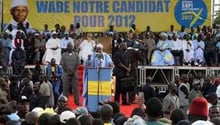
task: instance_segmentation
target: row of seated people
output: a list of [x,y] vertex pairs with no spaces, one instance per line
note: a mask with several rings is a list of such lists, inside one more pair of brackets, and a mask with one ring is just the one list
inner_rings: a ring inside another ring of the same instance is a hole
[[[157,36],[153,36],[150,34],[143,34],[143,36],[135,36],[131,33],[128,33],[128,35],[126,39],[120,40],[127,43],[128,47],[137,48],[138,48],[140,52],[146,61],[145,61],[144,65],[159,65],[163,66],[180,65],[193,65],[200,66],[204,65],[211,66],[215,66],[219,65],[219,61],[220,39],[220,34],[219,34],[214,37],[213,37],[211,33],[209,31],[206,35],[202,34],[198,34],[194,40],[190,39],[193,37],[189,34],[185,34],[182,38],[176,33],[170,34],[163,32],[162,32]],[[139,38],[144,37],[143,40]]]

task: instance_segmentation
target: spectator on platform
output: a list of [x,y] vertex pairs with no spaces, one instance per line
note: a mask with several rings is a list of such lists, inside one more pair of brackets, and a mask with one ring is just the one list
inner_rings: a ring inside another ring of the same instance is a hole
[[46,48],[45,47],[46,41],[44,37],[42,36],[44,35],[37,32],[33,35],[35,35],[34,44],[34,55],[33,62],[34,64],[41,63],[42,62],[42,58],[44,54]]
[[13,29],[17,29],[17,24],[21,24],[23,27],[28,23],[29,23],[26,18],[27,18],[29,10],[28,8],[28,4],[27,0],[13,0],[11,1],[10,12],[13,19],[7,24],[5,25],[4,29],[5,31],[8,27],[10,23],[11,24]]
[[131,62],[126,51],[127,49],[127,44],[123,42],[122,44],[121,42],[119,49],[115,54],[113,58],[113,61],[115,66],[113,70],[113,75],[116,76],[116,85],[115,96],[114,100],[118,102],[120,102],[120,92],[122,95],[122,104],[125,105],[129,105],[129,103],[127,101],[126,94],[127,92],[122,90],[121,85],[121,78],[123,78],[127,76],[129,76],[131,69]]
[[183,63],[183,42],[177,37],[179,37],[175,32],[172,37],[172,40],[170,41],[171,43],[171,52],[174,57],[174,64],[178,66],[182,65]]
[[155,48],[156,48],[156,44],[154,39],[153,38],[152,34],[148,33],[147,34],[146,32],[145,37],[143,41],[144,46],[146,47],[146,52],[145,50],[146,54],[146,64],[150,64],[152,53]]
[[73,46],[74,49],[74,41],[70,36],[69,38],[69,34],[70,33],[66,32],[65,31],[64,36],[61,40],[61,53],[67,52],[66,51],[66,50],[68,43],[71,43]]
[[68,32],[71,38],[74,34],[75,32],[74,24],[70,24],[69,27]]
[[216,35],[216,46],[215,46],[217,50],[216,49],[217,52],[215,53],[217,53],[216,66],[219,66],[220,64],[220,33]]
[[26,55],[25,51],[21,48],[21,42],[16,42],[16,48],[12,53],[12,59],[11,57],[12,61],[11,64],[13,69],[13,73],[16,75],[21,76],[24,70],[24,68],[26,64]]
[[75,28],[75,33],[77,37],[80,37],[82,35],[83,31],[81,28],[80,23],[76,23]]
[[204,55],[205,54],[204,56],[206,63],[207,66],[215,66],[216,62],[216,55],[217,57],[216,50],[216,42],[212,36],[211,32],[208,32],[206,35],[205,40],[204,38],[205,45]]
[[45,73],[47,77],[48,81],[49,80],[53,87],[53,91],[55,102],[56,105],[58,98],[60,95],[61,79],[61,78],[63,74],[63,70],[61,66],[56,64],[56,60],[53,58],[52,58],[50,63],[47,65],[46,69],[46,73]]
[[167,37],[168,37],[166,33],[160,33],[160,39],[156,46],[156,48],[153,53],[152,55],[151,64],[152,65],[168,65],[170,66],[174,64],[174,59],[172,54],[169,49],[170,49],[170,44],[167,39]]
[[86,60],[88,57],[88,55],[90,55],[94,52],[94,48],[96,44],[92,37],[93,37],[92,33],[88,33],[87,35],[87,39],[83,40],[81,44],[79,46],[79,56],[81,60],[86,61]]
[[27,34],[27,39],[24,39],[24,48],[26,55],[27,58],[26,59],[27,64],[33,64],[34,53],[33,49],[34,51],[34,43],[35,45],[34,41],[35,43],[34,36],[30,33]]
[[190,36],[191,35],[187,34],[184,36],[185,38],[183,41],[183,61],[184,65],[188,65],[191,66],[193,61],[194,61],[194,47],[192,41],[190,40]]
[[9,34],[6,32],[3,33],[3,38],[1,39],[1,43],[6,56],[6,59],[8,65],[10,51],[12,48],[11,49],[12,45],[12,39],[10,39]]
[[77,53],[73,51],[73,47],[71,43],[68,43],[67,48],[67,52],[63,53],[62,56],[60,64],[62,65],[64,71],[63,74],[63,95],[67,97],[69,96],[69,88],[72,87],[72,91],[74,95],[74,101],[76,105],[80,105],[79,102],[79,96],[78,79],[78,75],[77,71],[78,67],[80,64],[80,59],[78,53]]
[[46,43],[46,50],[45,52],[42,60],[44,64],[46,64],[51,61],[52,58],[55,58],[56,60],[56,64],[59,64],[61,59],[61,52],[60,43],[60,39],[58,37],[58,33],[55,31],[53,31],[52,34],[52,38],[49,39]]
[[169,118],[170,118],[170,116],[173,110],[178,109],[180,107],[179,102],[179,97],[177,95],[177,88],[175,84],[171,83],[168,85],[168,87],[169,93],[167,94],[163,100],[163,107],[164,117]]
[[195,56],[195,60],[193,61],[195,61],[195,65],[197,66],[201,66],[205,63],[204,54],[205,48],[205,44],[203,40],[202,41],[202,36],[203,35],[199,34],[196,40],[193,41],[194,51]]
[[51,37],[51,32],[48,27],[48,24],[44,24],[44,28],[42,32],[42,35],[43,33],[46,37],[46,41],[47,40]]
[[181,30],[177,33],[180,39],[183,39],[186,34],[187,36],[187,34],[185,30],[185,26],[181,26]]

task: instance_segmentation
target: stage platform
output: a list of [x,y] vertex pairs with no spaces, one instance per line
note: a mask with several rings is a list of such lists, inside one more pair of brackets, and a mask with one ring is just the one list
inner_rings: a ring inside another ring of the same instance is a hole
[[157,86],[159,88],[160,92],[165,92],[169,83],[174,81],[175,75],[180,74],[178,75],[184,74],[188,74],[195,76],[199,74],[203,77],[205,77],[209,76],[214,77],[219,76],[220,72],[220,67],[208,67],[190,66],[145,66],[142,65],[138,66],[138,74],[139,78],[138,80],[140,85],[146,84],[145,83],[147,75],[148,76],[152,77],[152,82],[153,86]]

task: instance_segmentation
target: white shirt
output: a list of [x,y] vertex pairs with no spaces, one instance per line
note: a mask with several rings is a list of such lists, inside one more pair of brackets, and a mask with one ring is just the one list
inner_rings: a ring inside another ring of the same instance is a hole
[[74,48],[74,40],[72,38],[68,37],[67,40],[65,37],[61,39],[61,47],[62,49],[66,49],[69,42],[70,43],[73,45]]

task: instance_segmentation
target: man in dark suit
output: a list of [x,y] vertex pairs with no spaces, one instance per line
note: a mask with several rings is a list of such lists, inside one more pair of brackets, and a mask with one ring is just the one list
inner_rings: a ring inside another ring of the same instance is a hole
[[115,66],[113,70],[113,75],[116,76],[116,85],[115,96],[114,100],[118,102],[121,102],[119,101],[120,99],[120,92],[122,95],[122,104],[125,105],[129,105],[128,101],[127,103],[126,95],[126,91],[123,91],[121,87],[121,78],[123,78],[130,75],[131,67],[131,63],[128,55],[126,49],[127,51],[127,44],[125,43],[121,43],[119,47],[119,50],[115,53],[113,57],[113,61]]

